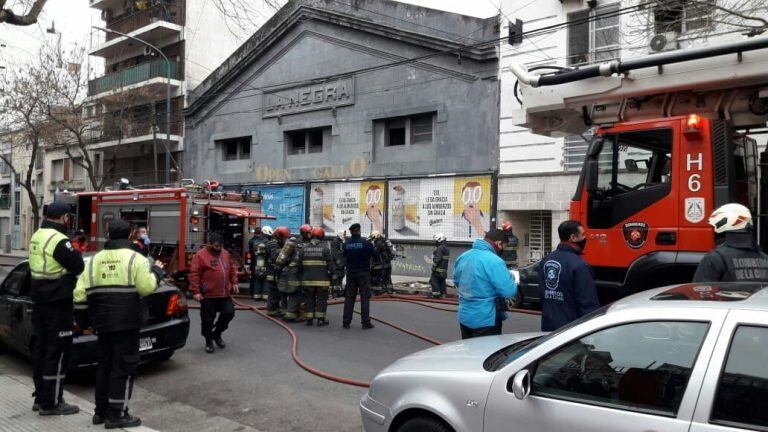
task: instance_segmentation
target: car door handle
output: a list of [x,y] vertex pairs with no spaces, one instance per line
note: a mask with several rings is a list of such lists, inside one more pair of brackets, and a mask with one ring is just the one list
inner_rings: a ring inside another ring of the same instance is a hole
[[672,231],[661,231],[657,233],[655,241],[657,245],[676,245],[676,232]]

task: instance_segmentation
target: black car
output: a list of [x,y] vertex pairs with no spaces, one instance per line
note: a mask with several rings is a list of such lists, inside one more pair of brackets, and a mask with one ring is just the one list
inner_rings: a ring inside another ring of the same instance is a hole
[[[186,298],[178,288],[162,281],[154,293],[144,298],[149,314],[149,319],[140,332],[140,362],[169,359],[177,349],[184,347],[188,336],[190,323],[187,311]],[[29,357],[34,336],[31,314],[35,304],[29,296],[30,286],[30,272],[28,264],[25,260],[10,270],[6,269],[0,270],[0,278],[4,281],[0,285],[0,343],[10,347]],[[70,368],[82,368],[96,365],[96,335],[79,334],[75,336],[70,354]]]

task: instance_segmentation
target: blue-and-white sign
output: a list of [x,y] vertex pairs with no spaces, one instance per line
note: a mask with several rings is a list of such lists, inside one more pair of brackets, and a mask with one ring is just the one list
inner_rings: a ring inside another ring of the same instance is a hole
[[271,216],[275,216],[277,220],[267,220],[262,222],[262,225],[269,225],[273,228],[281,225],[289,227],[292,233],[298,233],[301,225],[305,223],[305,187],[302,185],[287,185],[283,186],[245,186],[242,191],[259,191],[262,196],[262,211]]

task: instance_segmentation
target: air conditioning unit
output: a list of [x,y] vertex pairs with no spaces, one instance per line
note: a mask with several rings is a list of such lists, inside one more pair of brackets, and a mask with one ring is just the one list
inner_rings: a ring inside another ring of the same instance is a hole
[[679,45],[678,41],[679,33],[675,32],[664,32],[666,33],[655,34],[651,39],[649,44],[649,48],[651,52],[659,52],[670,51],[678,49]]

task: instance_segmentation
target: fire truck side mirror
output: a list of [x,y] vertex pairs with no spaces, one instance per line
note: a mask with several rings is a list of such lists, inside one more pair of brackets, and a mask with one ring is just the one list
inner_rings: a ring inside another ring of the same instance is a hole
[[585,181],[586,187],[588,192],[593,192],[597,191],[598,185],[598,170],[599,164],[598,160],[590,159],[586,162]]

